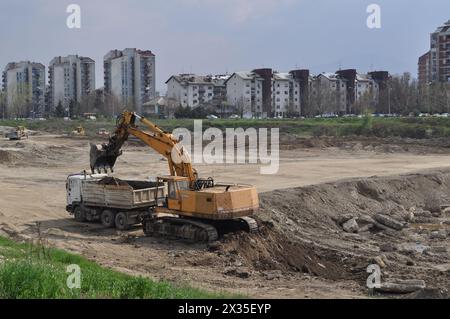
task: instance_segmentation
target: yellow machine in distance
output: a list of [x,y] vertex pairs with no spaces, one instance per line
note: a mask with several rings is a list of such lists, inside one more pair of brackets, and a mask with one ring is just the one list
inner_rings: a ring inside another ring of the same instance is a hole
[[[250,185],[217,183],[211,178],[205,179],[199,178],[197,171],[192,167],[189,155],[179,142],[171,133],[166,132],[148,120],[132,112],[125,112],[118,118],[116,132],[110,137],[109,142],[99,146],[91,144],[90,162],[92,172],[113,170],[118,157],[122,154],[121,148],[131,134],[166,158],[168,162],[170,175],[158,177],[157,184],[167,188],[167,196],[156,200],[156,204],[147,218],[143,220],[144,231],[146,235],[166,235],[202,241],[212,241],[217,239],[220,233],[226,230],[243,229],[249,231],[257,231],[257,222],[251,217],[258,210],[259,202],[256,188]],[[136,120],[145,125],[145,131],[136,124]]]
[[17,140],[21,140],[24,138],[29,138],[27,129],[23,126],[18,126],[7,134],[6,135],[6,139],[7,137],[10,141]]
[[69,134],[72,136],[82,137],[86,136],[86,133],[84,127],[80,125],[81,126],[76,127],[75,130],[74,130]]

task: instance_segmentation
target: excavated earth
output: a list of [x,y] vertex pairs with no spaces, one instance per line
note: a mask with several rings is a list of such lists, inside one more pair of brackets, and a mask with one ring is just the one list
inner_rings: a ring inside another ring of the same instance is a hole
[[[261,230],[257,234],[237,233],[224,235],[219,241],[209,244],[195,244],[174,239],[146,238],[138,227],[128,232],[105,229],[99,224],[78,224],[65,211],[65,179],[68,174],[78,172],[87,165],[88,140],[42,135],[18,142],[0,141],[0,234],[21,241],[36,240],[39,233],[49,245],[73,251],[101,264],[127,273],[171,281],[175,284],[188,284],[208,289],[240,293],[253,297],[288,298],[367,298],[369,294],[366,285],[368,265],[379,264],[382,270],[382,280],[405,279],[425,280],[427,289],[406,295],[381,294],[382,297],[431,298],[447,298],[450,287],[450,152],[446,141],[415,141],[409,140],[301,138],[286,136],[282,137],[280,173],[269,177],[258,174],[258,166],[199,165],[199,170],[225,181],[239,181],[256,185],[260,191],[261,210],[256,217]],[[138,145],[128,145],[118,163],[120,179],[143,179],[164,171],[167,164],[157,155]],[[390,228],[378,222],[379,214],[392,218],[401,229]]]

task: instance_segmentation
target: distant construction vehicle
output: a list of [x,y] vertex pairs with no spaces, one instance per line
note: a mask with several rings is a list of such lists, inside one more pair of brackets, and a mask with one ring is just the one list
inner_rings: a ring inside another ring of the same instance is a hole
[[23,138],[27,138],[27,140],[29,136],[28,135],[27,129],[23,126],[19,126],[17,127],[8,133],[6,134],[6,138],[7,138],[12,141],[15,140],[22,140]]
[[[132,112],[123,112],[117,123],[117,129],[107,144],[97,145],[91,144],[91,165],[92,175],[85,174],[68,176],[68,203],[67,210],[79,220],[85,220],[88,215],[100,218],[105,226],[123,228],[123,225],[129,225],[141,220],[144,232],[148,236],[169,236],[198,241],[213,241],[218,239],[219,234],[233,230],[257,231],[258,227],[256,222],[251,216],[256,213],[259,207],[258,195],[255,187],[249,185],[217,183],[211,178],[205,179],[199,178],[196,170],[192,168],[190,156],[173,135],[164,131],[146,119]],[[168,159],[170,175],[158,177],[154,183],[126,181],[122,186],[120,182],[104,183],[105,174],[94,174],[113,170],[117,159],[122,154],[121,149],[131,134]],[[147,132],[136,125],[136,119],[146,126]]]
[[79,126],[69,134],[71,135],[69,136],[82,137],[86,136],[86,133],[84,127],[80,125],[81,126]]

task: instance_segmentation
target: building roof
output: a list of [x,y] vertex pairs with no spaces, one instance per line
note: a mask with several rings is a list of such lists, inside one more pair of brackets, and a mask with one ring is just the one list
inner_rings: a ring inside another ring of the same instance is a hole
[[245,80],[261,80],[262,82],[263,78],[261,76],[254,72],[248,71],[240,71],[232,74],[225,82],[225,84],[235,75]]
[[334,73],[326,72],[324,72],[320,74],[319,73],[318,77],[321,76],[323,76],[332,81],[336,81],[336,80],[340,79],[339,75],[338,75]]
[[292,78],[291,74],[287,73],[274,72],[273,75],[274,80],[283,81],[288,81]]
[[230,77],[230,75],[205,75],[207,76],[192,74],[181,74],[179,75],[174,75],[169,78],[165,83],[167,84],[170,80],[174,79],[182,85],[195,85],[193,84],[202,85],[219,85],[224,82],[228,80]]
[[371,76],[367,74],[360,74],[358,73],[356,77],[356,80],[359,81],[363,82],[367,82],[372,80]]

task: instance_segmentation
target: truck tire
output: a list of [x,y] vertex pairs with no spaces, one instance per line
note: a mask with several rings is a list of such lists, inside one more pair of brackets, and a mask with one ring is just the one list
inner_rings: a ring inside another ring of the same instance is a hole
[[113,211],[109,210],[104,210],[101,215],[101,223],[107,228],[113,228],[115,225],[115,215]]
[[130,224],[129,226],[128,221],[127,214],[123,212],[119,212],[118,214],[117,212],[115,219],[115,223],[116,229],[121,230],[129,230],[130,228]]
[[73,212],[74,213],[74,217],[77,222],[86,222],[86,216],[84,211],[80,206],[76,206]]

